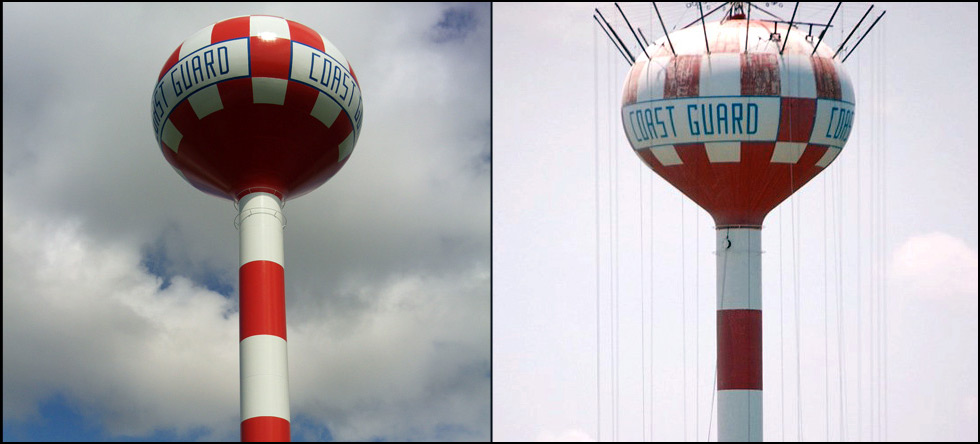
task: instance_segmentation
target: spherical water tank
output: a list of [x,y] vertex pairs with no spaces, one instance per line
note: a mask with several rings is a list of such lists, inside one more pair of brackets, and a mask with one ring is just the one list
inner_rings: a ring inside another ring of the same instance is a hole
[[313,190],[334,175],[349,158],[360,134],[363,112],[360,84],[350,63],[338,49],[319,33],[299,23],[278,17],[253,15],[223,20],[201,29],[178,46],[164,64],[152,93],[152,121],[157,141],[165,157],[179,174],[196,188],[213,195],[235,200],[250,192],[263,191],[271,193],[284,200]]
[[832,58],[832,51],[822,43],[813,56],[814,39],[794,28],[761,21],[730,18],[724,21],[690,26],[657,41],[646,49],[649,59],[641,52],[628,74],[623,91],[622,122],[631,146],[647,165],[714,216],[717,226],[760,226],[767,213],[829,165],[837,157],[847,140],[854,120],[855,99],[851,82],[839,63]]

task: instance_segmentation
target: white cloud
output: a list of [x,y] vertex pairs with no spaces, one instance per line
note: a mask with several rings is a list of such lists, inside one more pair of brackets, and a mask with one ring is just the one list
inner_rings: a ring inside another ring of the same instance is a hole
[[[177,275],[165,290],[160,290],[161,279],[141,269],[139,252],[124,245],[100,244],[82,232],[78,223],[46,222],[4,210],[3,255],[4,417],[23,420],[37,414],[37,404],[60,392],[114,435],[145,435],[159,429],[173,428],[180,433],[205,426],[219,439],[236,439],[238,416],[238,316],[233,301],[206,290]],[[374,300],[370,315],[361,315],[356,323],[345,325],[312,316],[288,325],[293,413],[313,417],[329,428],[336,439],[361,440],[387,436],[435,439],[479,439],[489,427],[489,404],[475,401],[489,397],[489,273],[476,268],[465,276],[442,278],[408,275],[355,291]],[[442,437],[439,427],[454,425],[459,429]]]
[[936,232],[909,237],[894,253],[891,262],[892,279],[903,294],[923,299],[952,302],[975,302],[978,291],[978,254],[961,239],[942,232]]
[[37,404],[51,396],[62,392],[80,411],[104,424],[112,434],[143,435],[161,427],[174,427],[179,433],[202,425],[222,433],[221,425],[234,425],[237,400],[237,314],[231,312],[232,301],[201,288],[178,276],[166,290],[159,290],[160,279],[141,270],[138,252],[119,244],[99,244],[83,233],[78,223],[41,220],[15,213],[5,206],[3,221],[3,333],[4,391],[3,410],[5,418],[28,419],[37,413]]
[[976,440],[977,346],[977,252],[961,239],[942,231],[908,237],[892,254],[889,273],[890,298],[897,297],[899,304],[888,304],[888,373],[887,380],[890,422],[890,436],[900,436],[909,441],[932,440]]
[[291,324],[289,335],[292,396],[295,407],[325,419],[335,437],[352,440],[369,440],[377,437],[379,429],[392,436],[433,439],[481,439],[475,429],[455,435],[440,436],[441,426],[465,424],[489,426],[489,404],[472,403],[473,399],[489,396],[490,385],[489,372],[489,301],[485,296],[489,290],[489,274],[475,269],[466,276],[447,278],[404,276],[356,290],[361,295],[372,295],[376,301],[369,315],[344,325],[325,317]]

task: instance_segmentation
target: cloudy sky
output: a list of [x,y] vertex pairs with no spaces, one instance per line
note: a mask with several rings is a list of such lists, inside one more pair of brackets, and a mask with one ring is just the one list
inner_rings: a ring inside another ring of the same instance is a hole
[[[493,328],[493,433],[496,440],[596,440],[598,418],[602,439],[628,440],[717,439],[711,411],[714,390],[715,234],[710,216],[647,170],[627,145],[618,116],[620,93],[628,66],[590,16],[595,5],[507,4],[493,7]],[[875,4],[889,13],[846,64],[859,95],[855,130],[838,161],[767,217],[763,231],[764,433],[769,440],[965,440],[977,440],[977,210],[977,4]],[[651,40],[662,35],[649,3],[622,5]],[[669,26],[698,16],[683,4],[660,4]],[[825,22],[835,4],[800,6],[804,12]],[[853,25],[868,6],[844,5],[840,19]],[[626,32],[613,4],[599,4],[605,16]],[[786,1],[776,10],[789,18],[794,4]],[[613,358],[617,358],[618,391],[612,379]],[[836,28],[828,38],[840,43],[842,31]]]
[[407,5],[222,4],[216,5],[3,4],[3,432],[4,440],[238,440],[239,433],[238,328],[238,240],[232,203],[194,190],[167,165],[152,136],[150,94],[162,65],[179,43],[202,27],[236,15],[269,14],[296,20],[326,35],[349,59],[363,87],[366,124],[346,168],[321,188],[286,205],[285,245],[292,434],[293,440],[429,440],[490,439],[490,320],[490,5],[421,4]]

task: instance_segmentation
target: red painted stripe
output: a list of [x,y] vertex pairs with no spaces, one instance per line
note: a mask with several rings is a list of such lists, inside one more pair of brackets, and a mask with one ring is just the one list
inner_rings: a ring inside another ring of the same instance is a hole
[[276,38],[269,40],[258,37],[250,37],[250,51],[251,73],[252,77],[262,77],[284,79],[289,79],[291,49],[291,41],[283,38]]
[[[200,189],[217,189],[221,192],[205,191],[230,199],[246,188],[263,187],[277,190],[288,198],[297,197],[316,188],[336,173],[342,167],[337,162],[339,144],[354,130],[345,112],[340,113],[332,126],[328,127],[308,113],[315,102],[317,91],[296,82],[288,82],[286,100],[291,105],[296,99],[303,102],[303,108],[282,107],[265,104],[253,105],[252,78],[243,78],[220,82],[217,86],[225,108],[207,116],[208,126],[201,125],[187,102],[177,107],[187,106],[189,122],[174,122],[183,136],[178,157],[184,159],[181,168],[189,182]],[[270,144],[290,147],[291,156],[283,156],[279,151],[267,149]],[[308,95],[299,98],[293,91],[304,88],[310,89]],[[273,138],[256,139],[253,134],[276,134]],[[286,127],[296,129],[286,133],[277,130]],[[248,127],[252,131],[241,131]]]
[[219,112],[232,109],[247,107],[251,106],[254,102],[254,96],[251,78],[246,77],[236,79],[223,81],[217,84],[218,89],[223,105],[223,109]]
[[260,416],[247,419],[241,422],[241,440],[244,442],[287,442],[291,441],[290,432],[290,422],[283,418],[267,416]]
[[232,39],[248,37],[250,30],[250,16],[243,16],[222,21],[215,23],[212,29],[212,37],[211,42],[216,43]]
[[[289,109],[293,109],[302,110],[308,113],[312,111],[320,92],[314,88],[310,88],[298,82],[291,81],[287,83],[287,88],[284,106]],[[345,113],[338,113],[338,118],[342,118],[346,119]]]
[[813,127],[817,104],[817,100],[810,98],[800,98],[782,97],[781,102],[780,121],[777,138],[778,141],[789,142],[809,142]]
[[290,34],[290,41],[301,43],[314,48],[322,52],[325,52],[325,48],[323,40],[319,34],[307,26],[301,24],[287,19],[286,21],[288,25]]
[[683,55],[675,57],[666,68],[663,98],[691,97],[699,96],[700,73],[700,67],[702,56],[698,55]]
[[762,390],[762,321],[761,310],[717,310],[718,376],[718,390],[741,389],[749,389]]
[[674,146],[684,165],[663,166],[648,149],[635,152],[654,171],[711,214],[717,226],[743,225],[748,226],[761,226],[767,213],[823,170],[814,164],[827,148],[815,145],[808,146],[797,164],[771,163],[775,142],[742,142],[740,163],[710,163],[701,144],[679,144]]
[[842,95],[841,89],[841,85],[833,60],[822,57],[811,57],[814,75],[815,75],[817,95],[818,98],[840,100]]
[[654,169],[659,169],[664,167],[655,157],[650,149],[643,149],[634,152],[649,166]]
[[240,341],[252,335],[264,334],[273,335],[286,339],[285,299],[284,290],[284,268],[275,262],[258,260],[247,263],[240,267]]
[[780,91],[780,80],[778,59],[776,54],[746,54],[742,53],[740,58],[741,66],[741,95],[746,96],[778,96]]
[[167,60],[164,65],[158,77],[158,82],[163,78],[164,74],[172,68],[179,60],[179,53],[183,43],[178,46]]
[[[199,120],[192,106],[188,100],[182,100],[187,97],[183,94],[180,98],[181,102],[174,108],[169,117],[169,119],[177,131],[183,133],[182,129],[194,126]],[[178,155],[184,154],[182,152],[178,151]]]

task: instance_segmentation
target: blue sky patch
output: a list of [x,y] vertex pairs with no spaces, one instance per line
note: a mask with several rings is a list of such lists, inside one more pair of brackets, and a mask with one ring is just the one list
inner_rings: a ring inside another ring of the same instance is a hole
[[165,245],[163,238],[159,238],[152,244],[144,247],[142,251],[141,265],[148,272],[153,275],[162,279],[159,290],[166,290],[171,284],[171,279],[173,276],[173,265],[166,253]]
[[172,430],[155,431],[151,434],[143,436],[110,435],[96,419],[83,416],[62,393],[57,393],[39,404],[39,418],[25,421],[3,420],[3,441],[48,441],[52,442],[121,441],[153,442],[166,441],[196,441],[208,433],[206,428],[201,427],[184,434],[178,434]]
[[[226,270],[220,269],[207,264],[177,263],[173,257],[186,258],[186,254],[179,251],[173,251],[172,246],[168,249],[168,239],[179,235],[172,229],[163,234],[150,244],[144,245],[141,251],[141,266],[149,273],[161,279],[159,290],[164,291],[171,285],[173,276],[181,275],[191,280],[194,284],[221,295],[227,298],[233,297],[236,287],[237,273],[230,273]],[[177,242],[170,242],[171,246]]]
[[299,414],[292,417],[290,421],[291,437],[293,441],[322,442],[334,441],[332,434],[328,428],[319,421],[314,420],[306,415]]
[[432,27],[435,33],[433,40],[437,43],[445,43],[454,40],[464,40],[469,33],[476,29],[477,23],[476,17],[472,8],[461,8],[455,7],[444,10],[441,20]]

